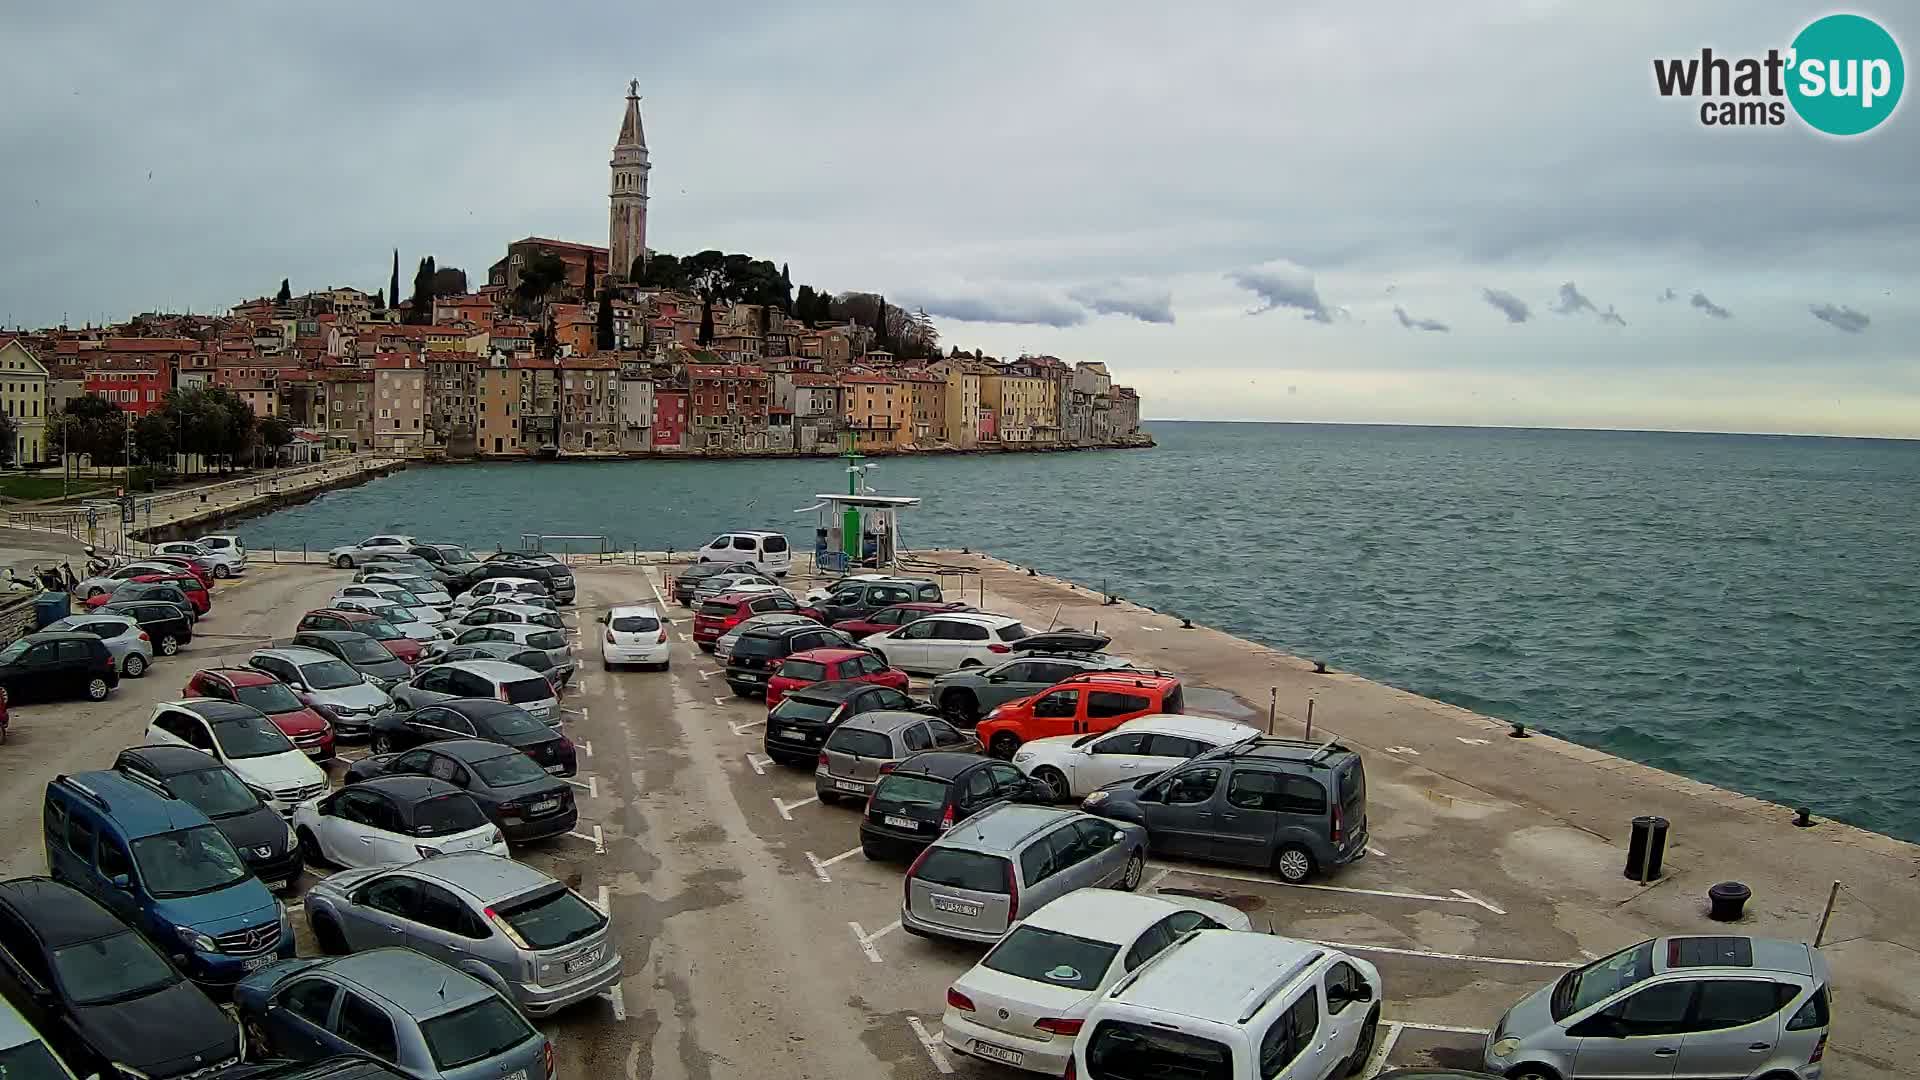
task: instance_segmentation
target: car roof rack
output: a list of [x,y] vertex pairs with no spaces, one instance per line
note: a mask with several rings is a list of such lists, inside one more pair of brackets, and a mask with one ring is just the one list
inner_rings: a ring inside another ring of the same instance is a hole
[[55,782],[63,784],[76,792],[84,799],[96,805],[103,810],[111,811],[111,807],[105,797],[98,792],[70,776],[66,774],[60,774],[55,778]]
[[[1068,683],[1094,676],[1110,677],[1118,679],[1133,678],[1137,680],[1152,678],[1172,678],[1177,680],[1179,676],[1173,672],[1159,669],[1137,668],[1104,667],[1078,672],[1061,682]],[[1143,681],[1136,681],[1135,685],[1143,687],[1149,685]]]

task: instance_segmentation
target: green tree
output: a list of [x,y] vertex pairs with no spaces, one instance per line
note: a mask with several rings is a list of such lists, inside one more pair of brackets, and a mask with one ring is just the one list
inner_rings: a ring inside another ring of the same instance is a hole
[[126,437],[127,415],[115,404],[95,394],[86,394],[69,401],[63,411],[50,419],[49,430],[50,446],[63,446],[66,453],[85,456],[96,466],[121,464]]
[[600,351],[612,351],[617,348],[612,297],[608,290],[601,290],[597,299],[595,348]]
[[285,305],[290,304],[292,297],[290,289],[290,283],[288,279],[283,278],[275,299],[276,304],[281,305]]
[[541,252],[528,259],[521,269],[520,278],[514,289],[515,304],[521,314],[531,314],[544,305],[554,290],[566,281],[566,264],[560,257],[549,252]]
[[142,417],[134,425],[133,438],[136,454],[150,468],[157,465],[171,469],[174,454],[179,446],[178,433],[171,419],[164,410],[159,410]]
[[702,297],[701,318],[697,340],[698,344],[705,346],[711,343],[714,335],[714,326],[712,314],[712,298],[710,294],[703,293]]
[[396,306],[400,303],[400,286],[398,252],[397,247],[393,250],[391,278],[386,296],[390,298],[390,302]]
[[455,267],[437,268],[430,277],[430,288],[429,315],[431,315],[431,299],[462,294],[468,292],[468,283],[466,274],[462,269]]
[[374,306],[377,309],[385,309],[387,305],[386,297],[386,293],[384,289],[377,290]]
[[17,429],[13,416],[0,412],[0,465],[12,465],[14,460],[17,438]]
[[801,285],[796,297],[792,314],[797,318],[807,321],[811,321],[815,298],[814,289],[808,285]]
[[784,261],[780,268],[781,290],[781,298],[778,305],[782,311],[791,315],[793,311],[793,288],[788,266]]
[[281,449],[292,443],[294,437],[292,426],[281,417],[268,417],[258,420],[258,431],[259,441],[269,450],[269,464],[278,464]]
[[877,350],[892,350],[893,335],[889,332],[888,305],[884,302],[884,297],[879,297],[875,317],[872,325],[875,332],[873,348]]
[[433,278],[437,270],[432,256],[428,256],[419,261],[413,283],[413,290],[409,300],[406,321],[410,324],[423,325],[431,323],[432,315]]

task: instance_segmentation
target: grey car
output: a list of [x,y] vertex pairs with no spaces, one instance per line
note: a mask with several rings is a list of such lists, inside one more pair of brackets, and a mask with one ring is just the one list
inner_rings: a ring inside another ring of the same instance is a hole
[[567,634],[563,631],[531,623],[499,623],[469,628],[459,633],[451,643],[455,645],[464,645],[490,641],[512,643],[545,651],[554,662],[557,686],[563,684],[570,679],[577,665]]
[[500,1080],[507,1077],[545,1077],[551,1075],[552,1045],[493,985],[406,948],[382,948],[333,959],[313,958],[278,962],[245,978],[235,989],[235,1008],[256,1050],[262,1057],[311,1061],[345,1055],[371,1057],[416,1080]]
[[[1132,667],[1126,660],[1096,651],[1048,651],[1023,648],[1029,638],[1011,644],[1017,656],[992,667],[961,668],[934,677],[927,696],[940,712],[953,722],[971,727],[994,708],[1009,701],[1039,693],[1072,676],[1085,672]],[[1031,637],[1051,639],[1053,634],[1036,634]]]
[[272,676],[289,686],[307,705],[324,705],[335,726],[342,734],[364,734],[373,716],[391,707],[389,694],[335,656],[311,648],[272,648],[257,651],[248,658],[247,666]]
[[559,881],[530,866],[495,854],[474,851],[436,855],[402,866],[336,872],[307,894],[306,909],[318,942],[338,948],[361,950],[396,942],[451,965],[500,989],[529,1013],[540,1017],[597,994],[619,982],[623,964],[606,915]]
[[473,659],[434,664],[419,671],[410,679],[395,686],[391,691],[395,708],[403,712],[410,712],[439,701],[457,698],[485,698],[515,704],[553,728],[561,725],[556,690],[547,676],[515,663],[491,659]]
[[927,848],[908,875],[901,917],[902,929],[918,936],[937,936],[988,944],[998,941],[1014,921],[1081,887],[1110,886],[1133,892],[1144,877],[1147,843],[1146,831],[1132,824],[1108,821],[1075,811],[1004,803],[955,826]]
[[145,674],[152,662],[153,648],[150,637],[134,619],[108,612],[68,616],[42,627],[46,631],[70,631],[88,633],[101,638],[124,676],[139,677]]
[[1818,1075],[1829,1026],[1829,965],[1820,950],[1799,942],[1742,936],[1689,936],[1647,940],[1563,975],[1510,1009],[1488,1037],[1483,1063],[1490,1072],[1527,1080],[1597,1080],[1646,1076],[1754,1077],[1807,1080]]
[[1291,885],[1365,857],[1367,849],[1366,776],[1360,755],[1337,742],[1263,737],[1235,743],[1200,755],[1164,772],[1108,784],[1086,796],[1081,808],[1103,817],[1145,826],[1156,853],[1166,856],[1268,869]]
[[755,571],[735,571],[712,575],[699,582],[693,593],[691,606],[696,608],[707,600],[724,593],[735,591],[740,585],[779,585],[770,576]]
[[729,661],[734,646],[742,635],[748,631],[786,625],[818,622],[813,618],[793,612],[770,612],[751,616],[720,636],[714,643],[714,657],[723,664]]
[[883,710],[857,714],[836,726],[822,747],[822,762],[815,767],[815,791],[821,803],[832,804],[847,799],[866,799],[885,771],[916,754],[931,750],[980,753],[978,740],[947,723],[918,712]]
[[550,682],[559,682],[560,676],[550,655],[543,650],[531,648],[514,642],[478,642],[465,645],[449,645],[436,652],[433,658],[421,661],[425,665],[435,665],[465,660],[498,660],[527,668],[548,678]]

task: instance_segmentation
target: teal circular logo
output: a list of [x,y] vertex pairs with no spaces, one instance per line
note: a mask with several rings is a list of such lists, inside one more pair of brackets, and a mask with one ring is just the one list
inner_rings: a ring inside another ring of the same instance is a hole
[[1871,19],[1851,14],[1835,14],[1818,19],[1801,30],[1792,43],[1788,97],[1795,111],[1806,124],[1828,135],[1849,136],[1866,133],[1885,121],[1897,107],[1904,85],[1904,66],[1899,46],[1891,34]]

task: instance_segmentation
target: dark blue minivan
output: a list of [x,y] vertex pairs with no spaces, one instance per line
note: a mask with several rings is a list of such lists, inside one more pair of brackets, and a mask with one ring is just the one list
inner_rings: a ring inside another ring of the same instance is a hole
[[45,788],[44,841],[50,876],[87,894],[139,930],[195,982],[210,989],[229,988],[253,970],[295,955],[295,938],[287,913],[218,829],[202,812],[184,801],[168,798],[116,771],[98,771],[58,777]]

